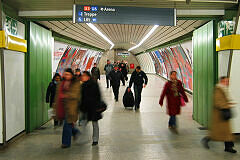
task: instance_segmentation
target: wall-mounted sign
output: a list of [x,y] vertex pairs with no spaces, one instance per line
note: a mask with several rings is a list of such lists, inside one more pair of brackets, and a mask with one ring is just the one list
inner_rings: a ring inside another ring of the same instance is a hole
[[25,25],[22,23],[8,16],[3,13],[3,27],[7,37],[9,35],[13,36],[23,39],[25,39]]
[[118,56],[130,56],[130,53],[126,53],[128,52],[124,53],[117,53]]
[[218,24],[218,38],[226,36],[231,35],[233,34],[235,25],[235,21],[220,21]]
[[176,9],[168,8],[154,8],[132,7],[126,7],[104,6],[100,6],[80,5],[74,5],[73,8],[73,22],[76,23],[89,23],[110,24],[128,24],[149,25],[154,25],[175,26],[176,24]]

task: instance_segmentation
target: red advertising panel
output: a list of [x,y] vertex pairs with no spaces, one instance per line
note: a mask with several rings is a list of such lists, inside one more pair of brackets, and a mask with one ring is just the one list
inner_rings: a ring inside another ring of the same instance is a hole
[[134,64],[130,64],[130,69],[134,69]]

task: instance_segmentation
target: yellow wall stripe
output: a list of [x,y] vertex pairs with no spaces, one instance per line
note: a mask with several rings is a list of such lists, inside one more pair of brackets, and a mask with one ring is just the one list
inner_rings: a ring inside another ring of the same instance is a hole
[[7,48],[10,50],[13,50],[23,52],[27,52],[27,41],[23,39],[19,38],[9,35],[8,38]]
[[216,42],[216,51],[229,50],[240,50],[240,43],[239,45],[240,39],[240,35],[228,35],[230,36],[225,36],[217,39]]
[[6,47],[5,38],[5,32],[4,31],[0,31],[0,48],[5,48]]
[[23,52],[27,52],[27,41],[23,39],[13,36],[9,35],[5,38],[6,35],[4,31],[0,31],[0,48],[6,48],[6,49],[18,51]]

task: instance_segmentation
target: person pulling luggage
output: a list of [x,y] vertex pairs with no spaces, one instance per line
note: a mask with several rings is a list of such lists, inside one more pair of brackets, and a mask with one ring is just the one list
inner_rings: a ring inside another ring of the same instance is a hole
[[142,89],[145,88],[148,82],[148,78],[145,73],[145,72],[142,71],[140,66],[137,66],[134,72],[132,73],[129,84],[129,88],[128,90],[130,91],[133,83],[134,85],[135,102],[135,110],[138,110],[140,107],[141,97]]

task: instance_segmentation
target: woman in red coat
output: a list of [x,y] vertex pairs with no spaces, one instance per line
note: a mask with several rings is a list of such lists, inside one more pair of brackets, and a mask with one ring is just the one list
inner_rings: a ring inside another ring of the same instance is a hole
[[170,117],[169,122],[169,129],[171,129],[175,131],[177,131],[176,128],[177,128],[176,123],[176,115],[180,114],[181,107],[181,98],[183,98],[185,102],[188,102],[188,99],[186,95],[181,81],[177,79],[177,73],[176,71],[172,71],[170,74],[170,81],[166,82],[166,83],[162,92],[159,103],[162,107],[163,106],[163,102],[165,95],[167,98],[167,111]]

